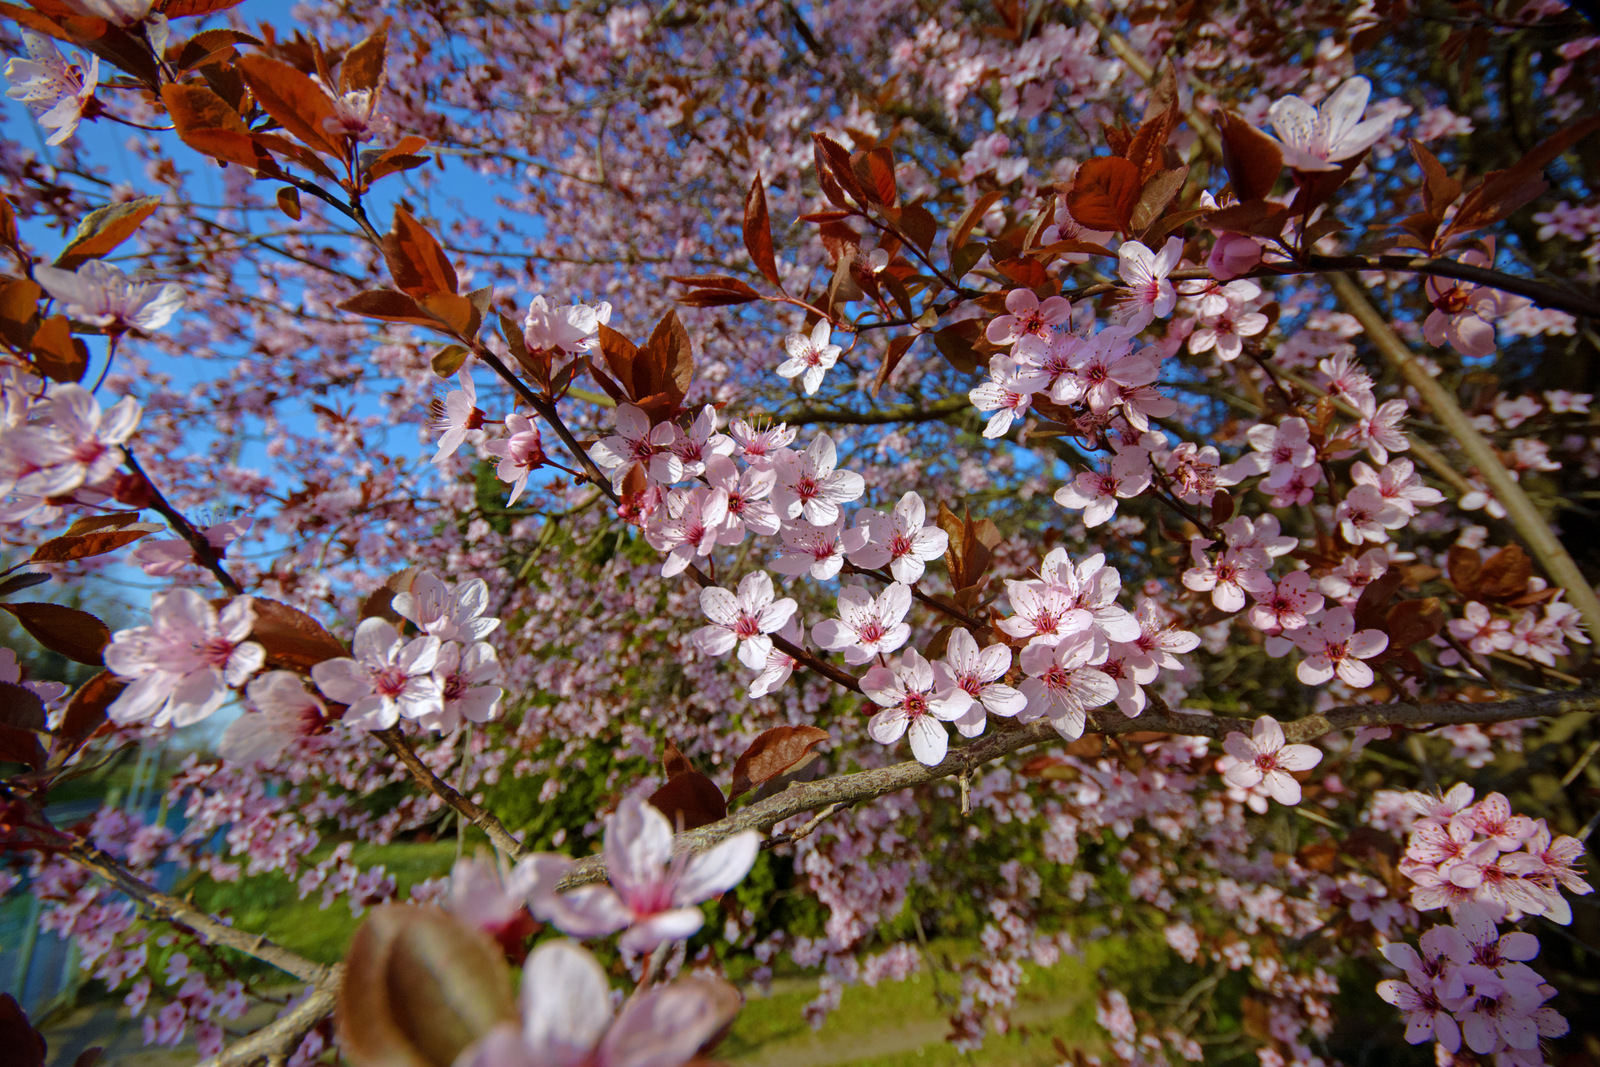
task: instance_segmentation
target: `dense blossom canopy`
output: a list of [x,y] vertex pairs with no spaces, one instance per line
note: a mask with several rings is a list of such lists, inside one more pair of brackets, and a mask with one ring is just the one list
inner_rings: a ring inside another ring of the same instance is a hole
[[[946,1008],[961,1048],[1007,1031],[1026,971],[1110,937],[1137,962],[1100,971],[1100,1045],[1061,1054],[1137,1064],[1254,1057],[1265,1067],[1374,1059],[1531,1065],[1594,1052],[1598,1030],[1572,1006],[1593,984],[1599,926],[1582,863],[1600,785],[1593,487],[1600,474],[1595,317],[1600,311],[1600,28],[1558,0],[1068,3],[302,3],[290,18],[246,0],[41,0],[0,12],[12,105],[0,143],[0,531],[11,553],[0,597],[18,647],[0,650],[0,890],[32,894],[86,971],[142,1019],[147,1043],[193,1041],[209,1062],[681,1065],[696,1056],[775,972],[815,972],[818,1025],[850,987],[928,966],[927,936],[973,945]],[[267,875],[365,919],[336,970],[205,910],[213,887]],[[51,793],[126,748],[183,750],[158,810],[108,804],[74,827],[51,820]],[[455,865],[403,880],[372,855],[446,834],[459,841]],[[264,1029],[237,1032],[274,968],[308,987]],[[144,589],[110,626],[89,610],[132,574]],[[175,865],[200,906],[160,887]],[[614,1006],[609,978],[628,969],[633,992]]]

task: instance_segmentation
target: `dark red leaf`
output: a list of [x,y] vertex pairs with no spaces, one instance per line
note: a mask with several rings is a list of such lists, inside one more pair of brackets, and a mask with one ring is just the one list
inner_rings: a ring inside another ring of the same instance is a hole
[[690,830],[719,821],[726,816],[726,800],[718,787],[707,776],[690,770],[673,777],[649,798],[649,802],[664,814],[678,831]]
[[729,796],[730,800],[781,775],[795,770],[815,757],[812,748],[829,738],[828,732],[815,727],[785,725],[770,729],[758,736],[736,762]]
[[761,176],[759,171],[754,177],[745,202],[743,233],[746,248],[755,266],[772,285],[781,286],[776,266],[768,210]]

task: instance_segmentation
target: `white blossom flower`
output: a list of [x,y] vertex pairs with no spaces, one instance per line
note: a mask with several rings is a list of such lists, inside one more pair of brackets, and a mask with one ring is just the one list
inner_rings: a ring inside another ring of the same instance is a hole
[[1317,109],[1296,95],[1284,96],[1271,105],[1268,116],[1283,151],[1284,162],[1293,169],[1304,171],[1339,170],[1338,163],[1364,152],[1388,132],[1394,121],[1392,116],[1362,120],[1370,94],[1371,84],[1365,77],[1354,77],[1344,82],[1325,99]]
[[405,643],[390,622],[376,616],[363,621],[357,629],[352,650],[355,656],[328,660],[312,666],[312,677],[324,696],[350,706],[342,722],[354,728],[381,729],[393,726],[401,716],[415,720],[443,713],[441,685],[431,675],[440,655],[441,639],[432,635],[424,635]]
[[95,325],[121,331],[132,329],[149,332],[163,327],[184,304],[186,295],[177,283],[158,284],[137,282],[114,264],[95,259],[82,264],[75,272],[40,264],[34,268],[35,279],[52,297],[63,302],[70,317]]
[[133,683],[108,707],[107,716],[115,723],[149,722],[153,725],[186,726],[207,718],[223,704],[231,687],[237,687],[264,664],[265,652],[261,645],[247,640],[256,619],[250,597],[235,597],[220,613],[195,590],[177,589],[155,595],[151,603],[151,625],[116,632],[103,654],[106,668]]
[[49,39],[24,30],[22,34],[30,59],[13,58],[6,64],[5,75],[11,86],[5,95],[27,104],[35,113],[41,127],[54,131],[46,141],[51,145],[60,145],[72,135],[94,95],[98,82],[98,57],[90,56],[88,71],[68,62],[57,46]]
[[841,352],[841,347],[830,343],[831,328],[826,319],[817,321],[809,337],[801,332],[787,335],[784,342],[789,358],[777,367],[777,374],[787,379],[800,377],[806,395],[812,395],[816,393],[826,373],[836,362]]

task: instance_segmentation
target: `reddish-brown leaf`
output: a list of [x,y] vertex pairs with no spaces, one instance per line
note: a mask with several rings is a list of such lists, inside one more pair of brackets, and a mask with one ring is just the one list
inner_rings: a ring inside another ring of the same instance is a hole
[[406,323],[428,327],[436,327],[439,323],[434,317],[424,312],[416,300],[406,294],[390,290],[374,290],[361,293],[340,303],[338,307],[342,310],[382,320]]
[[54,262],[61,269],[74,270],[85,261],[102,256],[114,249],[135,232],[138,228],[160,205],[160,197],[152,196],[106,206],[92,212],[81,221],[73,238]]
[[47,728],[46,716],[43,701],[36,693],[20,684],[9,682],[0,682],[0,725],[22,730],[43,731]]
[[65,535],[51,539],[37,546],[29,558],[29,562],[39,563],[50,562],[62,562],[106,554],[149,535],[166,529],[162,524],[140,523],[119,529],[100,531],[82,535]]
[[1036,259],[1012,257],[995,262],[995,269],[1017,287],[1035,289],[1047,284],[1049,277],[1043,264]]
[[694,772],[695,768],[689,760],[669,738],[665,745],[662,760],[663,771],[664,775],[669,781],[679,775]]
[[[989,190],[965,210],[951,231],[946,247],[953,253],[967,244],[967,239],[994,203],[1000,199],[1003,194],[1000,190]],[[958,275],[966,273],[961,270]]]
[[680,401],[692,384],[695,364],[690,339],[675,311],[668,311],[658,323],[646,344],[634,361],[634,382],[637,396],[644,397],[660,392],[675,394]]
[[1230,232],[1275,238],[1281,234],[1290,214],[1289,209],[1272,201],[1262,200],[1251,200],[1207,213],[1201,218],[1201,224],[1212,231],[1221,232]]
[[68,752],[74,750],[95,732],[106,720],[106,710],[125,689],[127,684],[108,671],[102,671],[85,682],[70,699],[57,735],[61,746]]
[[244,0],[163,0],[158,6],[159,11],[169,19],[175,19],[199,16],[229,9],[239,5]]
[[925,253],[929,251],[937,235],[938,224],[933,215],[920,203],[915,203],[901,209],[899,227],[912,244]]
[[95,666],[103,665],[102,652],[110,638],[109,630],[101,620],[89,613],[62,605],[40,602],[0,603],[0,609],[11,613],[23,628],[43,646],[77,662]]
[[774,286],[781,286],[776,264],[767,204],[761,175],[758,171],[752,181],[745,203],[743,233],[745,245],[753,263],[765,278]]
[[1132,211],[1139,199],[1142,187],[1139,169],[1134,163],[1119,157],[1098,157],[1085,163],[1079,168],[1072,187],[1066,194],[1067,205],[1072,216],[1078,223],[1090,229],[1124,232],[1129,229]]
[[329,659],[345,657],[349,654],[343,643],[329,633],[313,618],[300,610],[274,600],[255,596],[253,603],[256,620],[249,639],[262,645],[266,653],[266,665],[271,669],[306,670]]
[[874,398],[893,373],[920,334],[911,334],[893,337],[888,344],[885,358],[880,366],[869,394]]
[[1367,585],[1359,597],[1353,613],[1355,629],[1381,628],[1386,617],[1388,604],[1404,583],[1404,573],[1398,569],[1390,569]]
[[402,206],[396,205],[391,231],[383,237],[382,248],[385,259],[398,290],[419,299],[433,293],[457,293],[458,287],[457,276],[445,252],[429,231]]
[[974,374],[983,361],[974,345],[980,333],[973,320],[965,320],[934,332],[933,339],[937,349],[954,368],[964,374]]
[[1447,574],[1452,586],[1460,593],[1470,599],[1475,597],[1479,578],[1482,570],[1482,559],[1477,550],[1456,544],[1449,550],[1447,564]]
[[206,155],[253,170],[260,168],[262,155],[240,115],[220,96],[208,86],[199,83],[165,84],[161,91],[162,101],[172,119],[179,137],[187,144]]
[[1425,599],[1408,600],[1398,603],[1389,611],[1384,628],[1390,636],[1389,652],[1399,652],[1419,642],[1430,639],[1444,627],[1445,613],[1438,598],[1430,597]]
[[1222,110],[1218,122],[1222,145],[1223,161],[1233,188],[1235,199],[1241,202],[1265,199],[1271,193],[1281,173],[1283,165],[1281,148],[1275,141],[1230,110]]
[[261,107],[283,128],[313,150],[337,158],[343,155],[339,136],[328,132],[328,126],[338,127],[332,103],[326,92],[304,73],[292,66],[258,53],[240,57],[237,67]]
[[18,1003],[10,993],[0,993],[0,1047],[6,1050],[8,1058],[15,1057],[13,1067],[44,1067],[46,1060],[47,1045],[44,1037],[31,1024]]
[[1600,115],[1592,115],[1574,121],[1537,145],[1508,169],[1489,173],[1481,183],[1467,194],[1445,234],[1462,234],[1501,221],[1538,196],[1549,186],[1541,177],[1544,170],[1577,142],[1600,128]]
[[733,799],[780,776],[797,770],[816,757],[812,749],[830,737],[827,732],[815,727],[786,725],[769,729],[757,737],[736,762],[728,799]]
[[857,159],[855,170],[857,178],[868,198],[879,205],[893,206],[897,198],[897,188],[892,150],[881,146],[869,150]]
[[37,370],[46,377],[59,382],[80,382],[87,368],[89,355],[85,342],[71,334],[69,320],[58,314],[44,320],[32,336],[29,343]]
[[369,36],[354,46],[346,54],[339,69],[339,84],[341,94],[356,91],[370,91],[376,89],[383,80],[386,53],[387,31],[391,20],[385,18],[378,28]]
[[842,190],[862,205],[868,204],[868,198],[858,179],[848,150],[824,134],[813,132],[812,136],[818,157],[819,171],[824,168],[829,172]]
[[674,776],[649,798],[649,802],[664,814],[678,831],[690,830],[719,821],[726,816],[726,800],[718,787],[706,776],[697,772],[690,771]]
[[1436,223],[1443,218],[1445,210],[1456,200],[1462,189],[1461,183],[1450,176],[1434,155],[1418,141],[1412,139],[1409,143],[1416,162],[1423,173],[1422,196],[1427,213]]
[[760,294],[753,288],[744,282],[730,276],[707,275],[703,276],[670,276],[669,281],[699,289],[718,290],[751,298],[758,298]]
[[1484,597],[1497,599],[1517,597],[1524,592],[1532,575],[1532,561],[1518,545],[1513,544],[1500,549],[1483,562],[1477,584],[1479,594]]

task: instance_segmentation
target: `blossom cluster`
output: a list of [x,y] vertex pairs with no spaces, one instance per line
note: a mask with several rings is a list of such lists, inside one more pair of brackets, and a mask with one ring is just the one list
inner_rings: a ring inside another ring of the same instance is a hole
[[1560,890],[1583,896],[1594,891],[1574,867],[1584,852],[1582,842],[1570,836],[1554,837],[1545,821],[1514,814],[1506,797],[1494,792],[1473,803],[1474,789],[1462,782],[1440,797],[1411,792],[1403,798],[1418,818],[1413,823],[1399,870],[1414,883],[1410,901],[1419,912],[1475,902],[1498,908],[1513,920],[1525,915],[1543,916],[1563,925],[1572,921],[1571,908]]
[[300,674],[278,669],[256,676],[267,661],[266,648],[249,638],[257,620],[253,597],[235,597],[220,610],[191,589],[181,588],[154,595],[149,625],[116,631],[104,655],[109,671],[132,682],[108,708],[115,723],[187,726],[211,716],[237,689],[244,688],[250,710],[228,727],[220,744],[223,755],[240,762],[271,760],[298,739],[322,733],[335,718],[351,729],[384,729],[406,718],[427,730],[449,734],[466,722],[484,723],[496,717],[504,690],[495,684],[501,671],[494,645],[482,640],[499,626],[499,619],[487,616],[489,590],[482,578],[451,585],[424,570],[391,599],[393,611],[419,631],[407,641],[391,622],[379,616],[366,619],[356,628],[351,657],[333,657],[313,665],[310,674],[322,696],[307,690]]
[[1444,1052],[1455,1054],[1464,1046],[1480,1056],[1493,1056],[1498,1067],[1532,1067],[1546,1063],[1539,1039],[1566,1035],[1568,1023],[1548,1002],[1557,992],[1526,962],[1538,956],[1539,941],[1532,933],[1514,930],[1501,934],[1497,925],[1505,919],[1504,909],[1494,902],[1465,901],[1452,908],[1452,925],[1435,926],[1422,935],[1418,948],[1399,941],[1385,946],[1381,952],[1405,977],[1380,982],[1378,995],[1401,1010],[1406,1022],[1406,1040],[1413,1045],[1431,1040]]

